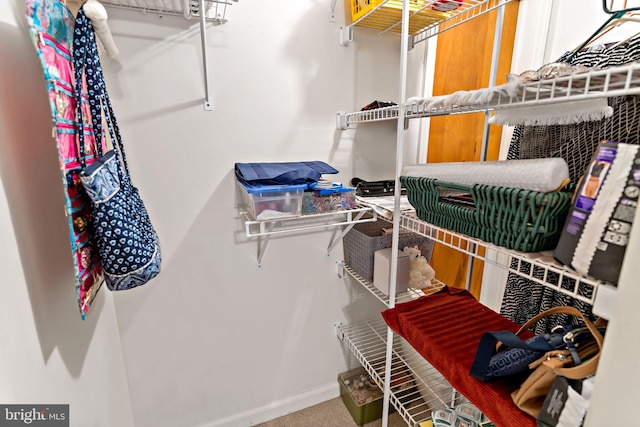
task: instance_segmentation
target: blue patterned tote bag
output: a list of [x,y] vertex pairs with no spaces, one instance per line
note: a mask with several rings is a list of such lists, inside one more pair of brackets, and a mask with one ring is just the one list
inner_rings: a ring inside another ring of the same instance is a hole
[[[83,77],[86,81],[97,154],[105,153],[96,159],[90,159],[85,155],[84,126],[80,99],[78,101],[79,145],[82,168],[80,179],[91,200],[96,242],[102,262],[105,280],[110,290],[126,290],[145,284],[160,273],[161,255],[159,241],[137,188],[132,184],[119,128],[106,89],[92,26],[81,7],[76,17],[73,42],[73,55],[76,86],[76,94],[80,94]],[[103,113],[106,121],[113,148],[104,153],[103,148]]]

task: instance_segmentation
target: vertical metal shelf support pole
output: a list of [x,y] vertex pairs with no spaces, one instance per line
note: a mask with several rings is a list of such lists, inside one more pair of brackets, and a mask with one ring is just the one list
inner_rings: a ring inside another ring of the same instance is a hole
[[[401,39],[400,74],[398,104],[398,117],[396,151],[394,204],[393,224],[390,283],[389,294],[389,309],[395,306],[397,278],[398,246],[399,238],[401,193],[400,188],[400,174],[403,163],[403,149],[405,133],[406,98],[407,60],[409,45],[409,0],[403,0]],[[387,427],[391,392],[390,388],[394,333],[392,329],[387,326],[387,344],[385,360],[384,393],[382,427]]]
[[210,99],[209,89],[208,68],[208,61],[206,35],[206,17],[205,0],[200,0],[199,4],[201,43],[202,53],[204,81],[205,96],[204,103],[204,111],[213,111],[213,105]]

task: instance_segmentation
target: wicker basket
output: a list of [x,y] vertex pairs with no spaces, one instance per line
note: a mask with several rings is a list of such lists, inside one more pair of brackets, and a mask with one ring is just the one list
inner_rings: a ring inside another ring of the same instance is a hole
[[444,182],[429,178],[401,176],[400,181],[406,189],[409,201],[415,209],[418,217],[431,224],[483,240],[501,246],[526,252],[535,252],[553,248],[557,245],[571,202],[571,192],[552,192],[548,193],[511,188],[477,184],[470,186]]
[[[392,224],[383,220],[379,220],[375,222],[361,223],[357,224],[345,235],[343,239],[344,261],[366,280],[372,282],[373,278],[374,262],[374,252],[378,250],[388,248],[392,246],[392,238],[391,234],[383,235],[383,229],[387,228],[392,229]],[[423,256],[428,260],[430,259],[434,241],[430,239],[412,232],[406,233],[402,232],[399,236],[399,250],[401,250],[406,246],[418,246]]]

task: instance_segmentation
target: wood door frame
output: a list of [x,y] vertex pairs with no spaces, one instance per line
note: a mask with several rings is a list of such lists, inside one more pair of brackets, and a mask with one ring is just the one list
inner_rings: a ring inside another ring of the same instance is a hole
[[[432,96],[450,94],[460,90],[471,90],[489,87],[496,19],[499,11],[495,10],[438,35]],[[430,118],[427,159],[427,163],[446,162],[479,161],[481,156],[485,117],[485,113],[475,113]],[[458,251],[437,243],[430,262],[436,271],[439,279],[451,287],[466,288],[469,256]],[[504,18],[496,79],[495,85],[506,83],[506,76],[510,72],[515,40],[516,26],[520,2],[512,2],[504,6]],[[490,127],[486,160],[497,160],[499,155],[502,126],[495,126]],[[476,298],[480,298],[483,267],[483,261],[474,260],[470,289]]]

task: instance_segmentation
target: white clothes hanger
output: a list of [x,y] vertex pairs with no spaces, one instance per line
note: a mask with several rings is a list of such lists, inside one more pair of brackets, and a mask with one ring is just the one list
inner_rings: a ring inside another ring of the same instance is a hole
[[95,33],[102,44],[108,56],[115,58],[119,55],[119,51],[113,39],[111,32],[107,23],[108,15],[104,6],[97,0],[86,0],[84,4],[84,11],[86,15],[91,21]]

